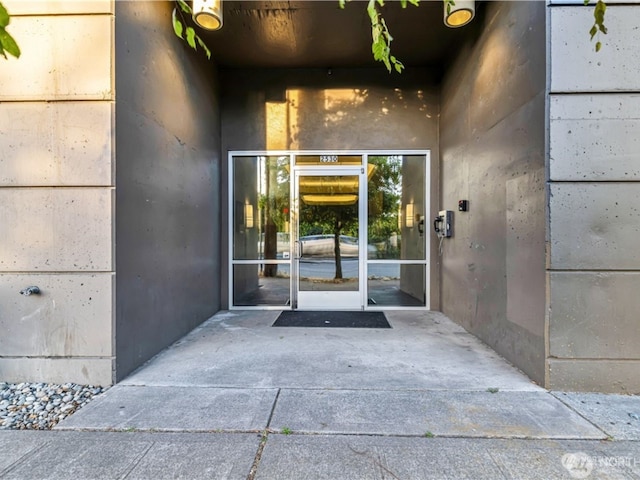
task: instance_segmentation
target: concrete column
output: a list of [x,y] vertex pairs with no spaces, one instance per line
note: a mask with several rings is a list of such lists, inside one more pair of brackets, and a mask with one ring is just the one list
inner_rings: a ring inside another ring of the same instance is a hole
[[640,2],[608,2],[605,21],[610,33],[601,36],[602,50],[597,54],[589,40],[588,30],[593,21],[593,7],[554,2],[548,6],[549,71],[548,88],[549,116],[549,211],[547,272],[548,300],[546,384],[551,389],[640,393],[640,295],[640,253],[637,248],[640,228],[640,112],[640,38],[637,33],[640,20]]
[[[22,58],[3,61],[0,70],[0,242],[0,377],[6,381],[72,382],[109,385],[113,378],[113,317],[114,307],[113,203],[114,193],[113,157],[114,117],[113,59],[114,19],[112,1],[35,1],[3,0],[12,17],[9,30],[21,47]],[[18,293],[27,286],[38,286],[41,294],[25,296]]]

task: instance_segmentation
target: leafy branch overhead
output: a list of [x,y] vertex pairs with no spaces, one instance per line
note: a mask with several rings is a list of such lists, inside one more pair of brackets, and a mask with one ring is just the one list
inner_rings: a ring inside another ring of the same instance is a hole
[[[378,8],[384,6],[384,0],[369,0],[367,6],[367,11],[371,21],[372,37],[372,51],[374,59],[383,63],[390,73],[393,67],[400,74],[404,68],[404,65],[398,58],[391,54],[391,43],[393,40],[385,20]],[[603,0],[598,0],[594,12],[595,21],[593,26],[590,31],[591,41],[598,32],[606,34],[607,30],[604,24],[604,20],[606,5]],[[420,0],[400,0],[402,8],[406,8],[408,4],[418,6]],[[449,14],[453,5],[455,7],[455,0],[443,0],[444,7]],[[352,0],[338,0],[340,8],[344,9],[346,4]],[[602,44],[598,40],[595,47],[596,52],[600,51]],[[584,0],[585,5],[589,4],[592,0]]]
[[21,52],[16,42],[6,29],[6,28],[10,23],[10,16],[8,12],[0,1],[0,54],[6,59],[8,59],[7,54],[8,53],[14,57],[19,59]]
[[[400,73],[404,68],[402,62],[391,53],[391,43],[393,39],[385,20],[380,11],[380,7],[384,7],[384,0],[368,0],[367,11],[371,22],[372,50],[374,59],[383,63],[390,73],[393,69]],[[211,57],[211,51],[203,40],[197,33],[191,23],[192,9],[186,0],[176,0],[176,5],[172,13],[172,24],[175,34],[195,50],[201,47],[209,60]],[[20,57],[21,52],[17,43],[7,30],[11,16],[0,1],[0,55],[7,59],[7,53],[16,58]],[[592,41],[598,35],[595,47],[596,52],[600,51],[602,44],[599,39],[600,33],[607,34],[607,28],[604,23],[606,8],[606,3],[602,0],[597,0],[594,11],[594,23],[589,32]],[[403,9],[409,4],[419,6],[419,0],[399,0]],[[442,0],[448,12],[454,4],[455,0]],[[340,8],[344,8],[350,0],[338,0]],[[585,5],[590,4],[592,0],[584,0]],[[190,19],[186,20],[185,15]]]
[[190,19],[192,15],[192,9],[185,0],[176,0],[177,6],[173,9],[172,16],[172,23],[175,34],[180,38],[186,41],[189,46],[195,50],[197,50],[197,46],[201,47],[209,60],[211,57],[211,51],[200,36],[198,35],[193,27],[186,22],[184,14],[187,14]]
[[[607,34],[607,29],[604,23],[605,14],[606,8],[606,3],[602,0],[598,0],[595,7],[594,12],[594,24],[590,30],[590,37],[592,41],[595,35],[600,33]],[[598,40],[595,45],[595,51],[598,52],[600,51],[602,45],[598,38]],[[584,0],[584,4],[587,5],[589,4],[591,0]]]
[[[384,0],[368,0],[367,12],[371,21],[372,43],[372,51],[374,59],[383,63],[390,73],[393,68],[400,74],[405,66],[393,55],[391,55],[391,43],[393,40],[386,23],[382,15],[379,11],[379,7],[384,6]],[[409,3],[417,7],[420,0],[400,0],[402,8],[406,8]],[[338,0],[340,8],[345,9],[346,3],[352,0]],[[443,0],[449,2],[453,0]]]

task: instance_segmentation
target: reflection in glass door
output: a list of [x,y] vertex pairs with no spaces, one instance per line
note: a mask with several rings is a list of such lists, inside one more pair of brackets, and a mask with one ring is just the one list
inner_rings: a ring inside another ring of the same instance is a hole
[[330,171],[322,170],[296,172],[295,180],[295,224],[297,228],[295,235],[295,261],[297,304],[298,309],[363,309],[361,245],[361,215],[363,192],[361,177],[362,169],[337,170]]

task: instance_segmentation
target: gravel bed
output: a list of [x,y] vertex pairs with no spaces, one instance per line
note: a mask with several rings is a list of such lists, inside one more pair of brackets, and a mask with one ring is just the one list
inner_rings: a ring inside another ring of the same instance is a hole
[[26,383],[12,384],[0,381],[0,430],[12,429],[19,430],[49,430],[60,421],[73,413],[106,389],[98,386],[86,385],[78,385],[73,383],[57,384],[35,383]]

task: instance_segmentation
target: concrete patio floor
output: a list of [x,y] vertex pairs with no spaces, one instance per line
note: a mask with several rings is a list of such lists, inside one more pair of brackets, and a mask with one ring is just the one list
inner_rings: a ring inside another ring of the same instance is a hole
[[280,312],[272,311],[222,311],[49,432],[0,432],[0,478],[70,478],[379,479],[471,479],[640,478],[640,412],[640,398],[629,396],[549,392],[536,385],[474,337],[439,313],[412,311],[387,312],[392,329],[270,327]]

